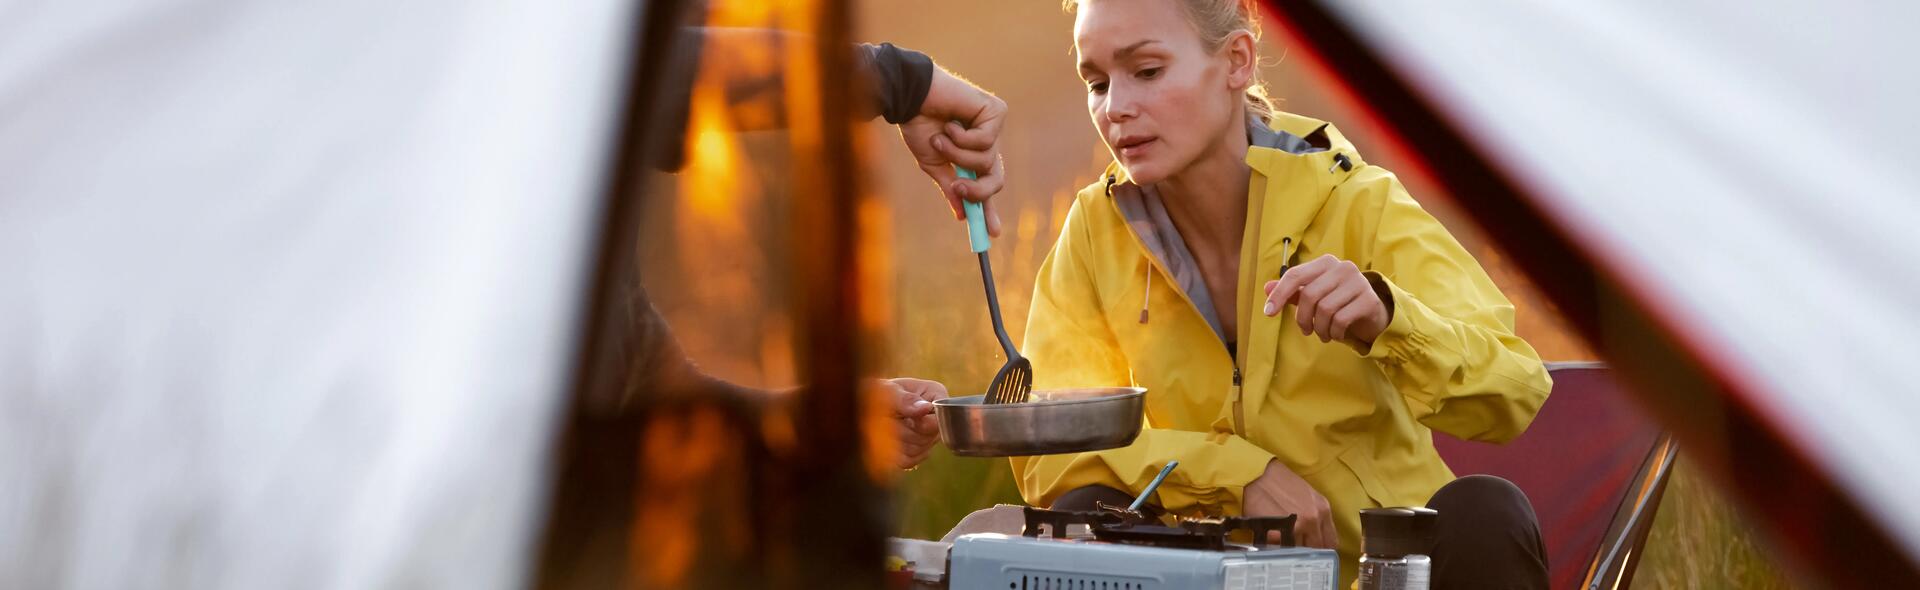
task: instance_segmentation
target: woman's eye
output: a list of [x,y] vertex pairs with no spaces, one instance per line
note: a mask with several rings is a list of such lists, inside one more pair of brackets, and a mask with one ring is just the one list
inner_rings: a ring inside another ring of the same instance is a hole
[[1098,94],[1105,94],[1109,83],[1102,81],[1097,82],[1092,82],[1088,84],[1088,88],[1091,93]]
[[1141,69],[1136,75],[1142,79],[1153,79],[1158,77],[1162,72],[1162,68],[1158,67]]

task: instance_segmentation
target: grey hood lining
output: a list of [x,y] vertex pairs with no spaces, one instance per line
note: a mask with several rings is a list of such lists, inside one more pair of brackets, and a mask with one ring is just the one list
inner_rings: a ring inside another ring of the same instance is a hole
[[[1199,271],[1198,265],[1180,233],[1171,220],[1157,191],[1151,186],[1141,186],[1130,183],[1110,185],[1109,192],[1125,221],[1198,309],[1197,310],[1223,343],[1231,343],[1235,337],[1224,332],[1223,326],[1217,315],[1212,297]],[[1249,144],[1296,154],[1306,154],[1326,151],[1330,148],[1325,125],[1303,137],[1268,127],[1262,119],[1250,113],[1247,128]],[[1249,216],[1258,216],[1258,211],[1249,211]]]
[[1198,265],[1178,230],[1167,214],[1158,192],[1151,186],[1137,186],[1129,184],[1114,191],[1115,204],[1128,224],[1145,244],[1153,257],[1159,260],[1181,289],[1189,298],[1212,329],[1224,342],[1229,340],[1215,312],[1214,304],[1209,291],[1198,269]]

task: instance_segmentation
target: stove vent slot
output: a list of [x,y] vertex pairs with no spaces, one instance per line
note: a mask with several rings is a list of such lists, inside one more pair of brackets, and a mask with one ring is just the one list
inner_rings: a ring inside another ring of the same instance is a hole
[[1079,574],[1044,573],[1020,573],[1017,579],[1009,582],[1008,586],[1009,590],[1156,590],[1160,587],[1151,580]]

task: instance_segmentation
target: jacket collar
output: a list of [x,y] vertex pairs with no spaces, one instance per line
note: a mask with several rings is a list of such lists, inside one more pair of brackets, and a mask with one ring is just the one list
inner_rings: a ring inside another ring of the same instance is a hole
[[1334,187],[1359,166],[1351,145],[1332,125],[1325,122],[1286,113],[1276,113],[1270,123],[1249,125],[1256,139],[1247,154],[1246,161],[1256,174],[1249,191],[1258,191],[1261,197],[1257,202],[1262,228],[1262,258],[1280,255],[1283,240],[1288,239],[1297,248],[1301,235],[1323,207]]

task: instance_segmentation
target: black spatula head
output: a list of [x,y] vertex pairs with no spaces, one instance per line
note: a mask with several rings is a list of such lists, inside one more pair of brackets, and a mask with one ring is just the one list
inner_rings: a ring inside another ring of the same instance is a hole
[[990,404],[1021,403],[1027,402],[1031,394],[1033,371],[1030,361],[1020,356],[1014,356],[999,370],[989,387],[986,396],[986,402]]

